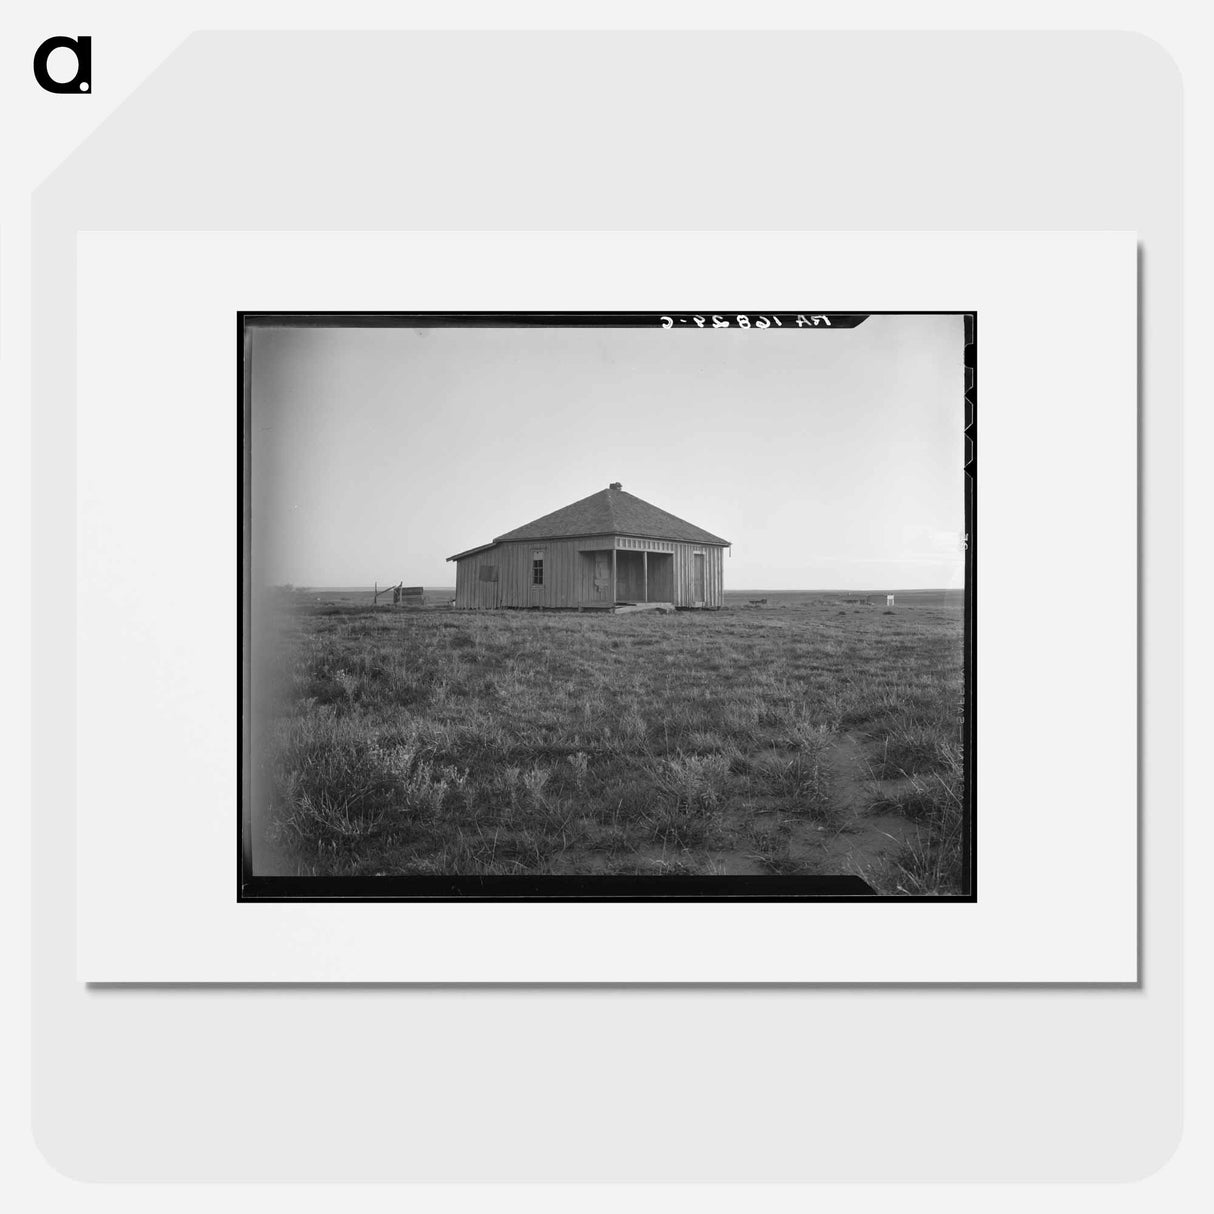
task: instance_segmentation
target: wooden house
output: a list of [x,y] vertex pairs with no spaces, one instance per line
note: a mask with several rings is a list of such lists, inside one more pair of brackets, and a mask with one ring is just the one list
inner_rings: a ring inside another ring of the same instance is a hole
[[723,557],[729,542],[626,492],[618,482],[599,492],[497,537],[493,542],[450,556],[457,568],[455,607],[461,609],[518,608],[613,609],[641,605],[664,605],[675,608],[721,608],[723,601]]

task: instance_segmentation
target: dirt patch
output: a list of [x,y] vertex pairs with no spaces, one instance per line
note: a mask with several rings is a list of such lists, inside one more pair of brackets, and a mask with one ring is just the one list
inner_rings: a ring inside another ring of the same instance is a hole
[[672,848],[654,845],[623,851],[586,851],[570,852],[553,865],[552,872],[564,875],[661,875],[665,874],[706,875],[766,875],[770,870],[754,857],[731,851],[707,851]]
[[892,790],[884,786],[901,782],[873,780],[867,748],[870,744],[858,734],[841,733],[828,753],[835,783],[836,802],[844,815],[841,830],[821,842],[832,868],[845,872],[867,872],[872,867],[881,865],[886,855],[899,852],[916,828],[901,815],[885,813],[870,808]]
[[855,732],[840,733],[828,751],[827,755],[834,779],[835,797],[839,807],[855,815],[859,815],[868,802],[869,765],[866,757],[864,741]]

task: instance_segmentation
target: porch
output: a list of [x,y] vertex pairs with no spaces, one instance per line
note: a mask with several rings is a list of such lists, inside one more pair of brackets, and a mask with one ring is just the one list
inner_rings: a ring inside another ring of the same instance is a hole
[[581,594],[578,603],[579,607],[604,609],[673,606],[675,596],[674,553],[611,548],[579,550]]

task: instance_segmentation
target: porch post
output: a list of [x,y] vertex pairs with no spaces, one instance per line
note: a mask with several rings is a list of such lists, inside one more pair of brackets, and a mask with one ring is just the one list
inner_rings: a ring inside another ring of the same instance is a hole
[[612,603],[614,604],[619,598],[618,591],[616,549],[614,545],[615,541],[613,539],[612,560]]
[[643,551],[643,601],[648,603],[647,578],[647,551]]

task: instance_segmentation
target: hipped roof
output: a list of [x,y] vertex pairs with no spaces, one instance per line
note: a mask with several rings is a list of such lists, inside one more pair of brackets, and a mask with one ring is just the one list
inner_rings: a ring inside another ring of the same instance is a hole
[[[496,537],[493,542],[548,540],[619,534],[655,539],[728,546],[730,542],[671,514],[619,488],[612,486]],[[484,549],[475,548],[447,559],[453,560]]]

